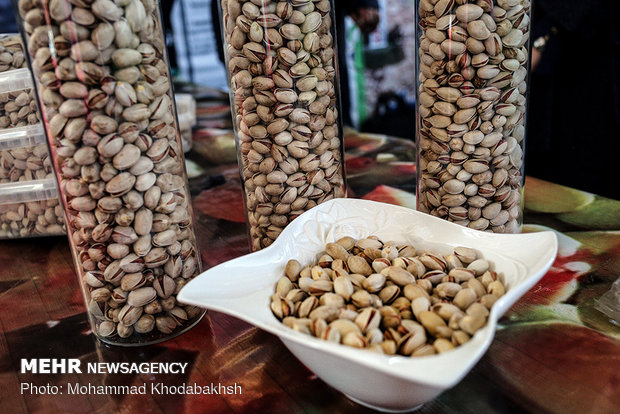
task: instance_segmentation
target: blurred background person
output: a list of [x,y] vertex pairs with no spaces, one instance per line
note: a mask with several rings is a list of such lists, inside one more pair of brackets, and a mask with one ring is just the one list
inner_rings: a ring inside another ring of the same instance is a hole
[[161,15],[163,22],[163,27],[166,45],[168,53],[169,63],[172,68],[178,68],[177,58],[177,54],[174,43],[173,36],[173,27],[171,19],[173,6],[174,6],[175,0],[160,0],[161,11]]
[[352,125],[350,88],[348,72],[345,40],[346,36],[345,23],[345,17],[350,16],[363,34],[367,35],[373,32],[377,28],[380,18],[378,4],[378,0],[334,0],[336,19],[336,29],[338,53],[338,58],[337,63],[340,82],[340,89],[342,112],[342,120],[345,125]]
[[620,199],[620,186],[617,182],[620,148],[620,25],[617,21],[620,5],[617,0],[538,0],[533,2],[532,51],[532,68],[529,105],[528,134],[526,145],[526,174],[535,177],[617,199]]

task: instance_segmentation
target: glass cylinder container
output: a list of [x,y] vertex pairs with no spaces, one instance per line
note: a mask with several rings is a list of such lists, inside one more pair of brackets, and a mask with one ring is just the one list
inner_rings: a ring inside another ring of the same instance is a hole
[[522,224],[523,166],[528,82],[530,18],[530,0],[416,0],[418,40],[417,71],[418,86],[416,95],[418,160],[417,204],[419,210],[474,229],[504,233],[519,232]]
[[220,0],[232,112],[236,136],[240,171],[252,251],[269,246],[279,235],[286,225],[308,209],[333,198],[345,196],[342,129],[339,118],[339,87],[335,61],[336,51],[334,10],[330,0],[294,0],[284,1],[260,0]]
[[172,92],[158,2],[154,0],[15,0],[33,74],[64,207],[70,243],[93,331],[104,342],[127,346],[154,343],[179,334],[195,324],[204,313],[199,309],[177,303],[176,295],[186,282],[198,274],[200,267],[189,194]]

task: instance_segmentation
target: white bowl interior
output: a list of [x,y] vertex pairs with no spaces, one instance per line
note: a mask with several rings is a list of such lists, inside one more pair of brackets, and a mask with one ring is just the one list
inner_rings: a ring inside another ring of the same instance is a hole
[[[303,214],[288,226],[273,245],[263,250],[225,263],[208,270],[191,281],[178,295],[180,301],[230,314],[280,337],[297,357],[329,384],[356,398],[391,409],[411,408],[413,403],[423,397],[390,405],[390,400],[378,401],[385,392],[368,400],[376,386],[360,391],[360,395],[352,395],[344,379],[335,380],[329,376],[343,377],[348,372],[332,368],[338,361],[365,374],[366,383],[381,374],[386,382],[392,380],[402,385],[421,387],[435,392],[425,394],[429,399],[460,381],[485,352],[492,340],[498,319],[543,276],[554,260],[557,250],[557,240],[552,232],[513,235],[491,234],[470,229],[403,207],[363,200],[337,199],[320,205]],[[417,250],[448,254],[457,246],[472,247],[493,263],[496,271],[503,273],[507,291],[492,308],[487,325],[475,334],[470,341],[452,351],[443,354],[416,358],[382,355],[320,340],[286,328],[272,313],[269,306],[270,298],[288,260],[293,258],[305,265],[317,259],[325,244],[344,236],[363,238],[374,234],[384,241],[410,242]]]

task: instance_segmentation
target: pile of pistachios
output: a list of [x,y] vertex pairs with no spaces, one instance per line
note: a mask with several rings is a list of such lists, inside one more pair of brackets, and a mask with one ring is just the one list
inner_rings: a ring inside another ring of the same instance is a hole
[[486,324],[490,308],[505,292],[502,275],[494,271],[492,263],[484,259],[473,248],[456,247],[451,254],[444,256],[427,252],[418,252],[412,245],[381,241],[372,236],[361,240],[345,237],[328,244],[317,262],[304,267],[297,260],[289,260],[284,271],[285,275],[277,282],[270,306],[273,314],[287,326],[297,331],[329,341],[389,355],[419,356],[445,352],[465,343]]
[[419,164],[418,208],[433,215],[479,230],[514,233],[518,231],[521,219],[521,204],[523,153],[526,108],[528,45],[530,26],[530,0],[420,0],[418,6],[419,26],[422,31],[419,43]]
[[[0,129],[10,128],[36,124],[40,122],[36,101],[33,89],[26,89],[0,93]],[[28,67],[25,58],[20,36],[17,33],[12,35],[0,35],[0,73]]]
[[0,34],[0,72],[5,72],[10,70],[22,68],[27,66],[22,44],[19,34]]
[[53,180],[53,173],[48,150],[46,143],[30,147],[21,147],[0,151],[0,183],[4,183],[35,180],[48,178]]
[[0,94],[0,129],[18,127],[37,124],[41,122],[38,115],[38,109],[34,95],[34,91],[31,89],[9,92]]
[[65,234],[64,215],[63,209],[58,198],[53,199],[0,205],[0,239],[7,238],[19,238],[49,235],[61,235]]
[[335,50],[330,0],[292,0],[286,1],[264,0],[221,0],[231,86],[231,99],[240,155],[241,174],[244,181],[245,201],[253,249],[257,250],[271,244],[291,221],[307,210],[330,199],[344,196],[344,181],[342,167],[342,144],[338,123],[336,73],[334,61]]

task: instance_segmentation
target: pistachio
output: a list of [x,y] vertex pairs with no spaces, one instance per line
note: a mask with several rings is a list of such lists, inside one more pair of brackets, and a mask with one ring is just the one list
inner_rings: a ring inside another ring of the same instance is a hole
[[173,317],[169,316],[158,316],[155,320],[155,324],[157,329],[164,334],[169,334],[173,332],[176,328],[178,326],[177,322]]
[[99,324],[99,325],[97,330],[99,334],[100,335],[104,337],[109,337],[113,336],[116,332],[116,325],[114,322],[108,321],[104,321]]
[[153,287],[158,297],[165,299],[170,297],[174,294],[176,286],[174,281],[172,277],[167,276],[159,276],[154,279],[153,283]]
[[497,280],[490,283],[487,288],[488,292],[493,295],[499,298],[500,297],[504,295],[505,291],[504,285],[498,280]]
[[334,292],[339,295],[343,297],[344,299],[348,301],[354,292],[353,283],[352,285],[351,281],[347,275],[337,276],[334,282]]
[[138,307],[132,306],[129,304],[125,304],[121,309],[118,315],[119,322],[127,326],[133,325],[139,319],[143,312],[142,307]]
[[[470,336],[485,324],[489,308],[505,290],[498,274],[492,271],[485,271],[478,281],[475,277],[476,272],[492,265],[473,250],[465,247],[455,247],[454,253],[444,257],[430,252],[418,254],[415,246],[390,243],[383,244],[375,238],[356,241],[348,236],[326,246],[326,251],[320,255],[316,265],[304,267],[295,260],[289,261],[285,269],[285,274],[276,285],[276,292],[272,298],[272,311],[289,328],[327,340],[336,341],[349,337],[343,344],[384,352],[415,356],[445,352],[468,341]],[[357,272],[356,266],[368,265],[368,259],[380,272],[366,276]],[[406,269],[410,269],[420,276],[418,280]],[[402,279],[402,290],[394,281]],[[462,268],[466,264],[472,266],[473,270]],[[308,322],[289,317],[295,315]],[[341,258],[334,259],[328,252]],[[355,258],[363,260],[357,264]],[[443,273],[449,269],[450,274]]]
[[99,18],[105,21],[112,22],[120,19],[122,15],[122,10],[113,2],[109,0],[95,0],[91,6],[92,13]]
[[391,266],[383,270],[386,272],[387,276],[391,281],[400,286],[405,286],[411,284],[415,282],[415,277],[411,273],[404,269],[395,266]]
[[145,314],[140,317],[133,325],[134,329],[137,333],[144,334],[151,332],[155,327],[155,318],[149,314]]
[[428,311],[430,307],[430,300],[428,297],[424,296],[419,296],[414,298],[411,302],[411,309],[416,318],[418,318],[420,313],[426,311]]

